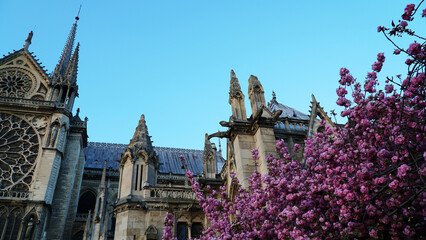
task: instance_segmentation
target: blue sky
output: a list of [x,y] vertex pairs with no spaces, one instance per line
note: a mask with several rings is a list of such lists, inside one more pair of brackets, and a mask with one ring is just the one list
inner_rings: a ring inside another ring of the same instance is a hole
[[[81,44],[78,79],[80,97],[76,101],[75,108],[81,108],[80,116],[89,118],[88,132],[90,141],[122,143],[127,144],[132,136],[141,114],[145,114],[149,131],[156,146],[203,149],[204,133],[210,134],[222,129],[218,121],[228,120],[231,110],[228,100],[230,70],[234,69],[246,97],[248,117],[251,113],[247,93],[249,75],[256,75],[263,85],[267,103],[271,98],[271,92],[275,91],[279,102],[308,113],[312,92],[327,112],[333,109],[339,110],[335,104],[340,68],[347,67],[358,79],[363,80],[379,52],[384,52],[387,58],[380,78],[404,72],[403,58],[392,56],[393,48],[377,30],[378,25],[389,26],[392,19],[399,19],[407,2],[394,0],[356,1],[140,1],[0,1],[0,28],[2,32],[0,40],[0,56],[21,48],[30,30],[34,30],[34,37],[30,48],[51,72],[58,60],[80,4],[83,3],[76,39]],[[419,19],[417,30],[424,29],[424,19]]]

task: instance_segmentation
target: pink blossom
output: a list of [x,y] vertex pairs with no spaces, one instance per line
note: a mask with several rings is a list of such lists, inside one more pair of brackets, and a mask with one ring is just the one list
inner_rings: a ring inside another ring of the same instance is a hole
[[401,21],[400,24],[403,28],[406,28],[408,25],[409,24],[405,21]]
[[401,51],[399,49],[395,49],[393,54],[398,55],[399,55]]
[[391,93],[393,91],[394,87],[392,84],[387,84],[389,85],[385,85],[385,89],[386,93]]
[[409,172],[411,169],[411,167],[407,166],[409,165],[404,164],[402,165],[398,168],[398,172],[397,176],[400,178],[404,178],[402,177],[406,176],[408,170]]
[[348,93],[346,89],[342,87],[339,87],[336,91],[338,96],[343,97]]
[[410,21],[411,20],[411,16],[413,9],[414,11],[415,5],[413,4],[408,4],[405,9],[404,12],[403,16],[402,14],[402,19]]
[[389,185],[390,188],[395,191],[397,188],[399,184],[399,181],[395,179],[395,180],[392,181]]
[[378,53],[377,58],[378,61],[382,63],[386,60],[385,59],[384,53]]
[[345,68],[341,68],[340,71],[340,76],[342,77],[348,74],[349,74],[349,70]]
[[293,152],[296,152],[301,148],[299,144],[295,143],[297,144],[294,144],[293,148]]
[[[192,173],[187,170],[186,174],[209,223],[200,240],[233,239],[358,239],[376,238],[397,239],[404,238],[419,239],[423,236],[426,196],[422,179],[426,176],[425,85],[424,42],[417,44],[411,44],[406,53],[399,46],[393,54],[407,54],[408,58],[406,77],[388,78],[379,79],[376,73],[382,69],[385,60],[384,53],[379,53],[373,67],[373,71],[367,74],[364,86],[353,77],[345,67],[340,69],[339,87],[336,91],[338,98],[336,103],[345,107],[340,116],[347,116],[345,126],[327,127],[325,131],[307,139],[304,144],[304,158],[306,162],[296,160],[290,154],[283,140],[277,141],[277,154],[266,157],[268,172],[262,175],[256,169],[249,178],[247,188],[242,188],[235,174],[231,174],[225,180],[227,184],[218,188],[206,187],[202,189]],[[380,28],[389,37],[411,34],[410,29],[401,29],[406,23],[402,22],[392,29]],[[168,216],[164,228],[166,239],[170,240],[173,236],[173,220]],[[255,149],[252,153],[255,167],[262,160]],[[411,21],[414,8],[408,5],[404,13]],[[232,199],[228,194],[229,189],[234,189]],[[292,150],[300,151],[297,144]],[[383,88],[378,84],[384,79]]]
[[408,53],[412,55],[416,55],[420,53],[421,53],[421,46],[420,44],[415,42],[416,43],[411,43],[407,51]]
[[370,238],[371,237],[375,239],[378,239],[377,230],[373,229],[369,231]]
[[383,63],[381,62],[375,62],[372,66],[372,70],[378,72],[380,72],[383,65]]

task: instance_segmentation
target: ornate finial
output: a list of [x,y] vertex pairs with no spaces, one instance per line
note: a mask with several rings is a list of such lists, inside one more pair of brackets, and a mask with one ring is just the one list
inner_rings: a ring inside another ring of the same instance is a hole
[[79,20],[79,16],[81,9],[82,5],[80,3],[80,5],[77,16],[75,18],[77,22]]
[[147,124],[146,126],[145,116],[142,114],[139,121],[134,133],[133,137],[130,141],[128,148],[136,150],[143,148],[149,156],[150,153],[151,155],[152,149],[153,151],[152,146],[151,136],[149,136],[148,129]]
[[77,45],[75,49],[70,62],[66,70],[65,75],[65,81],[66,81],[72,84],[76,83],[77,79],[78,62],[79,58],[79,48],[80,44],[78,42]]
[[230,95],[235,95],[236,92],[241,92],[241,88],[235,73],[232,69],[231,71],[230,82]]
[[27,40],[26,38],[25,42],[24,46],[23,46],[25,50],[28,50],[29,45],[30,46],[33,35],[33,32],[32,29],[28,35]]
[[79,116],[80,108],[77,108],[76,113],[77,118]]
[[106,172],[107,164],[107,160],[105,160],[104,163],[103,171],[102,173],[101,182],[99,188],[105,188],[105,184]]
[[233,69],[231,69],[231,79],[234,78],[236,78],[236,75]]
[[221,142],[219,137],[219,150],[220,154],[222,151],[221,146]]
[[73,25],[62,53],[59,61],[53,73],[53,77],[54,79],[58,77],[63,75],[65,72],[71,59],[71,56],[77,28],[77,23],[78,17],[76,17],[76,21]]
[[273,100],[276,100],[276,95],[274,91],[272,91],[272,94]]

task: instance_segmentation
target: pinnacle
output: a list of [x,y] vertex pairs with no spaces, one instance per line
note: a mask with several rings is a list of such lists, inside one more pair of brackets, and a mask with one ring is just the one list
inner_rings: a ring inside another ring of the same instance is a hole
[[134,133],[133,137],[130,141],[129,147],[135,147],[137,148],[141,147],[145,149],[146,151],[150,151],[152,148],[152,142],[148,133],[148,129],[146,125],[145,116],[142,114],[139,121]]
[[236,78],[236,75],[233,69],[231,69],[231,79],[234,78]]

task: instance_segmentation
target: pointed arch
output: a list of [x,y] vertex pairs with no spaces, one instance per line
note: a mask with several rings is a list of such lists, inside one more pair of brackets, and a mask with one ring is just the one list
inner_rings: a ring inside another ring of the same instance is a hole
[[158,231],[155,226],[151,225],[147,228],[147,229],[145,233],[146,237],[147,240],[156,240],[158,235]]
[[61,124],[60,120],[57,118],[50,124],[49,133],[46,140],[46,147],[54,147],[56,142],[56,140],[60,130]]
[[5,231],[7,222],[8,214],[8,209],[4,206],[0,206],[0,237],[2,236],[4,231]]
[[17,239],[18,237],[20,227],[21,227],[23,212],[21,207],[17,207],[13,209],[12,209],[9,214],[7,220],[6,226],[5,227],[5,231],[3,234],[3,238],[4,240],[8,240]]
[[93,213],[95,208],[97,195],[92,189],[86,189],[85,191],[81,193],[79,198],[77,210],[77,213],[81,213],[88,214],[91,210]]
[[30,240],[34,239],[35,230],[37,225],[39,222],[39,214],[35,208],[34,207],[29,211],[28,211],[22,219],[21,238],[22,239],[26,240]]

